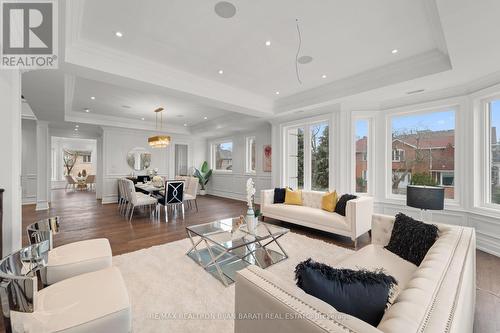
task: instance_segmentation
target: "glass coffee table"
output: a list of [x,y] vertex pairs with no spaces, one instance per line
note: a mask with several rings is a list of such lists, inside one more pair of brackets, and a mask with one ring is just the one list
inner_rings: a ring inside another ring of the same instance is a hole
[[290,230],[262,222],[258,223],[254,231],[250,232],[246,224],[239,224],[239,218],[230,218],[204,224],[185,227],[193,247],[186,254],[226,286],[234,283],[236,272],[250,265],[256,265],[262,268],[266,268],[288,258],[288,256],[278,240]]

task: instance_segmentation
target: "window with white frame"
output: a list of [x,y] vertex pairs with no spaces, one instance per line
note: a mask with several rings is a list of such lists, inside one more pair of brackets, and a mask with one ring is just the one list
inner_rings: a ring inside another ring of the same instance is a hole
[[404,161],[405,153],[406,152],[402,149],[393,149],[392,152],[392,161],[395,162],[399,162]]
[[500,99],[496,99],[488,103],[488,107],[489,135],[489,159],[488,163],[489,173],[489,182],[491,185],[488,201],[493,204],[500,204],[500,180],[499,176],[500,164],[500,140],[498,136],[498,130],[500,127]]
[[228,172],[232,171],[232,167],[233,141],[227,141],[225,142],[216,143],[212,145],[212,165],[214,170],[219,171],[224,171]]
[[406,194],[406,188],[408,184],[421,185],[435,185],[445,186],[445,199],[454,199],[455,149],[455,110],[451,109],[440,111],[391,116],[392,154],[391,186],[393,194]]
[[246,172],[249,173],[255,173],[256,171],[256,142],[255,137],[247,137],[246,140]]
[[323,191],[328,190],[329,186],[329,121],[319,121],[310,123],[302,124],[285,128],[285,170],[285,185],[295,189],[309,189]]
[[358,193],[368,193],[368,158],[369,160],[368,151],[369,129],[369,120],[365,119],[360,119],[355,121],[355,135],[354,133],[355,139],[355,191]]

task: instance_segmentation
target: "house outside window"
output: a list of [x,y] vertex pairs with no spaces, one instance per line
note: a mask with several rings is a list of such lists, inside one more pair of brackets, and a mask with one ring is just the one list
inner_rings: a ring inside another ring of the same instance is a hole
[[445,199],[455,199],[454,177],[455,171],[455,113],[453,109],[441,111],[391,116],[392,144],[392,171],[391,184],[392,194],[405,195],[407,186],[411,184],[418,185],[441,186],[445,187]]
[[233,145],[232,141],[224,142],[213,144],[212,149],[212,163],[214,170],[218,171],[222,171],[231,172],[232,170],[232,159]]

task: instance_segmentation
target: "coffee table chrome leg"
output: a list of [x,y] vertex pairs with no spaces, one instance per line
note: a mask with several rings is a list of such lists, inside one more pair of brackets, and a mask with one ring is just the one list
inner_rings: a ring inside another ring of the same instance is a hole
[[248,244],[245,244],[247,249],[250,252],[248,253],[240,259],[243,259],[248,256],[251,255],[254,259],[256,263],[257,263],[260,268],[261,264],[258,260],[254,253],[255,253],[255,250],[252,250],[250,249]]
[[[206,246],[211,257],[213,263],[216,268],[220,278],[223,283],[226,287],[230,285],[229,284],[226,279],[226,278],[219,265],[215,258],[211,248],[206,240],[204,240]],[[219,255],[218,257],[220,257]]]
[[195,243],[190,232],[188,231],[187,233],[192,244],[192,246],[190,250],[185,254],[187,254],[192,253],[190,252],[195,251],[196,254],[198,259],[199,264],[201,265],[201,257],[198,250],[197,251],[197,246],[200,244],[203,239],[201,238]]

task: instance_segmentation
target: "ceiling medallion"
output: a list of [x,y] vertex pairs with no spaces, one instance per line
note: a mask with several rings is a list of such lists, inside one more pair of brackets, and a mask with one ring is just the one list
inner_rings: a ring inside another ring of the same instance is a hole
[[219,17],[224,18],[231,18],[235,16],[236,12],[236,8],[232,3],[225,1],[221,1],[217,3],[216,4],[214,8],[215,12]]
[[[164,148],[168,146],[171,140],[171,136],[161,135],[158,135],[150,137],[149,136],[148,141],[149,145],[153,148]],[[154,110],[156,119],[155,124],[156,130],[162,130],[163,118],[163,114],[164,108],[161,107]],[[160,124],[158,127],[158,114],[160,117]]]

